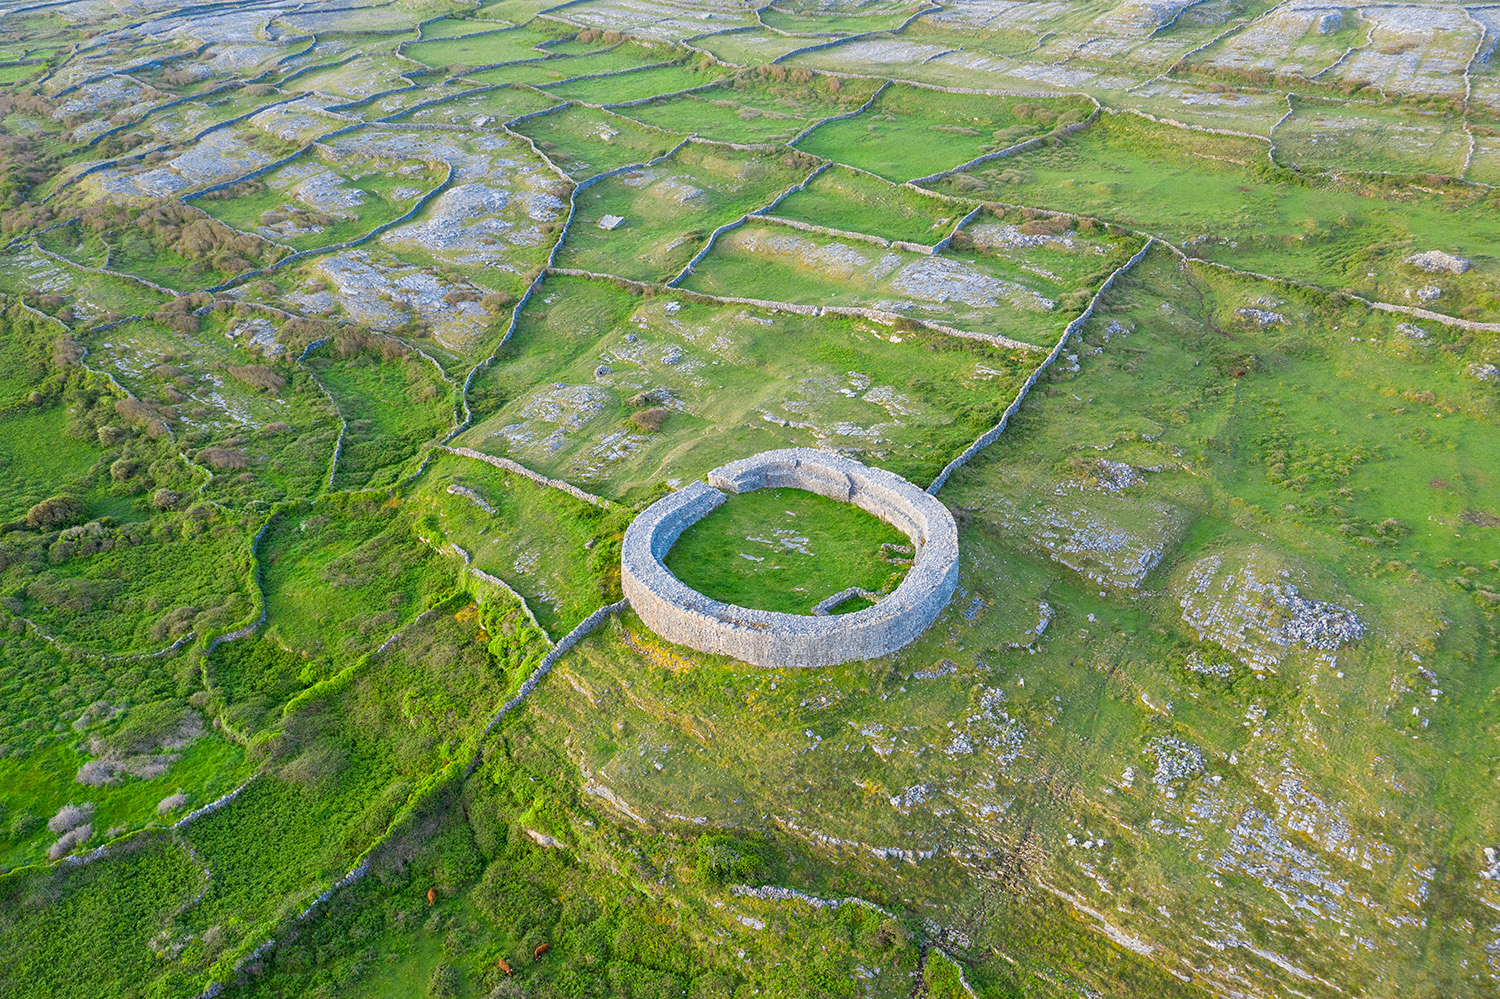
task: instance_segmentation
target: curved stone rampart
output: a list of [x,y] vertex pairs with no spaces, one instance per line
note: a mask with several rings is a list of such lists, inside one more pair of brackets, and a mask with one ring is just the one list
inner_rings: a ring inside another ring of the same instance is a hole
[[[945,505],[898,475],[818,450],[798,448],[770,451],[722,466],[707,474],[708,482],[695,482],[648,507],[627,529],[622,547],[622,586],[632,608],[652,631],[673,642],[766,667],[823,666],[884,656],[906,646],[926,629],[951,598],[958,576],[957,528]],[[776,487],[798,488],[852,504],[894,525],[913,540],[914,564],[897,589],[872,606],[850,614],[830,616],[799,615],[753,609],[716,601],[678,581],[662,561],[682,532],[722,504],[726,494]]]

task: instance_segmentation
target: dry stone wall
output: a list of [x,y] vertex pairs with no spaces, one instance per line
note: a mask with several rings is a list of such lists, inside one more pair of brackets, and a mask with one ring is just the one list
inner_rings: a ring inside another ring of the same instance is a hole
[[[766,667],[824,666],[888,655],[910,643],[927,628],[950,600],[959,575],[957,530],[952,515],[942,503],[898,475],[815,449],[796,448],[770,451],[722,466],[708,474],[708,482],[695,482],[653,504],[631,523],[622,545],[622,586],[631,606],[649,629],[670,641]],[[719,602],[687,586],[666,569],[662,560],[683,531],[725,502],[727,494],[776,487],[798,488],[852,504],[892,524],[910,537],[916,554],[913,566],[896,590],[872,606],[847,615],[807,616],[759,610]]]

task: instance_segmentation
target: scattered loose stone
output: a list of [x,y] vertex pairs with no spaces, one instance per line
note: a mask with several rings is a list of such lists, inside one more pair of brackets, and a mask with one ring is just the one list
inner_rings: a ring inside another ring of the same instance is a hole
[[1198,562],[1187,574],[1188,589],[1181,599],[1183,621],[1195,630],[1200,641],[1211,641],[1240,656],[1249,666],[1270,670],[1294,647],[1331,651],[1363,638],[1366,629],[1353,612],[1330,603],[1305,599],[1291,582],[1276,582],[1274,576],[1288,577],[1288,570],[1271,570],[1255,558],[1236,571],[1221,574],[1224,558],[1215,554]]

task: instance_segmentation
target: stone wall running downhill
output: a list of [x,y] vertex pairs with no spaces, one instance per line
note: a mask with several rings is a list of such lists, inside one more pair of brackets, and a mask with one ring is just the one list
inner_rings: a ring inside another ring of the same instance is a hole
[[[622,546],[622,586],[631,606],[650,630],[670,641],[766,667],[826,666],[887,655],[909,644],[928,627],[951,599],[959,575],[957,530],[952,515],[942,503],[898,475],[815,449],[797,448],[770,451],[722,466],[708,474],[708,482],[695,482],[648,507],[628,527]],[[854,505],[895,526],[911,538],[916,554],[913,566],[897,589],[872,606],[847,615],[813,616],[757,610],[716,601],[682,583],[664,565],[662,560],[683,531],[725,502],[726,495],[771,487],[799,488]]]

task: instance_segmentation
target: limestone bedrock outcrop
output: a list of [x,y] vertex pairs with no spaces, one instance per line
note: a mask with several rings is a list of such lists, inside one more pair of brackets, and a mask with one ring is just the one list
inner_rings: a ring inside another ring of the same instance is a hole
[[[652,631],[670,641],[705,652],[727,655],[761,667],[816,667],[874,658],[895,652],[921,635],[951,599],[959,571],[957,529],[950,511],[940,502],[899,475],[814,449],[798,448],[769,451],[727,464],[708,473],[708,482],[695,482],[649,506],[628,527],[622,544],[622,586],[632,608]],[[724,503],[727,494],[774,487],[797,488],[852,504],[895,526],[911,538],[915,552],[914,564],[896,590],[869,607],[846,615],[812,616],[759,610],[719,602],[681,583],[661,561],[684,530]]]

